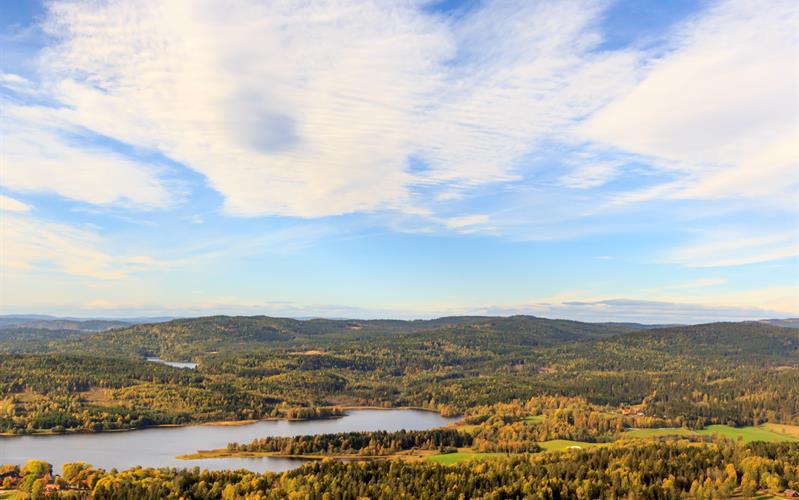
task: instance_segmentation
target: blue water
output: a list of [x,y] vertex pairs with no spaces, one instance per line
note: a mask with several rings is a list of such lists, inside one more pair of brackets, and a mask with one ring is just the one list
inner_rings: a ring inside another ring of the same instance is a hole
[[197,425],[182,427],[160,427],[133,431],[53,435],[1,436],[0,441],[0,462],[21,464],[32,458],[47,460],[58,470],[62,464],[80,460],[105,469],[125,469],[138,465],[153,467],[175,467],[188,468],[196,466],[211,470],[244,468],[254,471],[285,471],[301,465],[304,460],[269,457],[250,458],[234,457],[194,460],[180,460],[175,456],[203,450],[223,448],[230,442],[247,443],[258,437],[307,435],[338,432],[371,431],[423,430],[443,426],[455,420],[427,411],[394,409],[390,410],[351,410],[343,418],[302,421],[272,420],[237,426]]

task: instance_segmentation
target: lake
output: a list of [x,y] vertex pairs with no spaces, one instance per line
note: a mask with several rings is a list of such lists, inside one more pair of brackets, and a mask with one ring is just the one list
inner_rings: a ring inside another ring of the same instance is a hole
[[211,470],[243,468],[258,472],[265,471],[281,472],[301,465],[303,460],[270,457],[250,458],[239,457],[193,460],[179,460],[175,456],[201,450],[224,448],[231,442],[247,443],[256,438],[271,436],[289,436],[358,431],[373,431],[424,430],[445,425],[456,420],[428,411],[395,409],[391,410],[350,410],[344,417],[333,419],[301,421],[274,420],[236,426],[196,425],[181,427],[162,427],[123,432],[115,432],[49,435],[0,436],[0,463],[22,463],[31,458],[46,460],[58,471],[63,463],[81,460],[104,469],[125,469],[138,465],[150,467],[175,467],[188,468],[196,466]]
[[196,369],[198,363],[186,362],[166,361],[156,357],[147,357],[146,361],[158,363],[177,368]]

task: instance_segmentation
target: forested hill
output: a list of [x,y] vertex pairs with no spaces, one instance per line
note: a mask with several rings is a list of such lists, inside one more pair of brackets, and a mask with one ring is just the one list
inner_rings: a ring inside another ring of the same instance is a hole
[[627,326],[585,323],[561,320],[551,320],[529,316],[495,317],[459,316],[427,320],[402,321],[398,320],[330,320],[324,319],[302,320],[256,316],[242,317],[215,316],[139,325],[94,334],[77,339],[73,336],[42,335],[39,342],[34,331],[28,330],[25,336],[27,343],[14,345],[7,343],[0,348],[8,352],[84,352],[88,349],[97,354],[169,357],[171,359],[187,359],[208,353],[255,348],[260,346],[315,349],[331,343],[380,341],[400,337],[405,341],[436,340],[466,347],[502,348],[523,345],[532,347],[600,338],[636,330]]
[[799,330],[778,327],[756,322],[722,323],[656,328],[633,324],[589,323],[524,316],[498,317],[457,316],[426,320],[333,320],[323,319],[301,320],[260,316],[213,316],[131,326],[102,332],[82,332],[20,328],[0,332],[0,352],[48,352],[91,353],[96,355],[141,357],[154,356],[176,360],[189,360],[210,354],[245,352],[264,349],[294,351],[337,350],[349,345],[356,350],[369,345],[379,348],[404,347],[409,353],[420,348],[463,351],[484,356],[528,355],[533,352],[553,349],[581,354],[588,362],[614,360],[612,364],[632,369],[628,362],[632,360],[648,360],[647,367],[665,355],[678,358],[703,356],[715,359],[737,358],[747,362],[769,358],[780,359],[793,356],[799,348]]
[[[651,329],[528,317],[454,317],[428,321],[295,320],[282,318],[217,316],[141,325],[99,333],[58,335],[54,332],[24,331],[0,341],[0,352],[21,354],[0,354],[0,432],[32,432],[60,427],[65,429],[126,428],[161,423],[260,418],[339,405],[420,406],[453,414],[478,406],[542,396],[579,397],[592,404],[606,405],[616,411],[623,405],[640,405],[646,415],[694,426],[714,424],[749,425],[762,422],[799,423],[799,331],[752,322],[711,324]],[[199,363],[190,373],[144,361],[146,356]]]
[[55,352],[134,357],[160,356],[165,359],[182,360],[197,359],[209,354],[251,352],[264,349],[294,352],[368,348],[403,348],[409,353],[417,349],[462,350],[464,354],[497,357],[512,355],[527,357],[532,353],[565,352],[581,355],[588,362],[608,362],[631,369],[630,360],[645,361],[646,366],[671,358],[706,357],[711,360],[735,358],[747,362],[786,359],[799,353],[799,330],[778,327],[758,322],[721,323],[656,328],[633,324],[589,323],[524,316],[498,317],[457,316],[426,320],[333,320],[323,319],[301,320],[260,316],[213,316],[137,325],[100,332],[76,332],[72,330],[44,330],[26,327],[0,331],[0,352],[35,353]]
[[726,322],[645,330],[611,337],[603,340],[599,345],[613,345],[619,348],[630,350],[645,350],[678,356],[706,356],[714,358],[726,358],[733,357],[745,360],[755,361],[762,360],[762,356],[783,358],[799,355],[799,330],[783,328],[754,322],[740,322],[734,323]]

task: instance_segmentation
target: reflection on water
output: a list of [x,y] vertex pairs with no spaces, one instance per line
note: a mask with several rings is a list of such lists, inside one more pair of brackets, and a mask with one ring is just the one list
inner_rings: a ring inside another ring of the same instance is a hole
[[0,437],[0,463],[22,463],[31,458],[42,459],[52,463],[57,471],[63,463],[81,460],[98,467],[124,469],[139,465],[153,467],[198,467],[211,470],[244,468],[254,471],[284,471],[301,465],[302,460],[269,457],[249,458],[242,457],[195,460],[178,460],[175,456],[203,449],[225,448],[229,442],[249,442],[255,438],[270,436],[288,436],[357,431],[372,431],[423,430],[445,425],[453,420],[431,412],[412,410],[354,410],[342,418],[293,422],[284,420],[264,421],[246,425],[232,426],[199,425],[183,427],[164,427],[125,432],[108,432],[104,433]]

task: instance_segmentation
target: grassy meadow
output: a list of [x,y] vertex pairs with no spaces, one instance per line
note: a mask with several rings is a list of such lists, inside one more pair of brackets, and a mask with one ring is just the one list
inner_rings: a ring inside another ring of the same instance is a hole
[[746,442],[758,441],[779,442],[788,442],[799,441],[799,435],[789,433],[796,431],[796,426],[790,426],[770,424],[765,424],[760,426],[733,427],[725,425],[710,425],[700,430],[693,430],[685,428],[670,428],[636,429],[623,433],[624,437],[631,438],[643,438],[667,436],[680,436],[713,435]]

